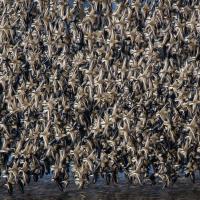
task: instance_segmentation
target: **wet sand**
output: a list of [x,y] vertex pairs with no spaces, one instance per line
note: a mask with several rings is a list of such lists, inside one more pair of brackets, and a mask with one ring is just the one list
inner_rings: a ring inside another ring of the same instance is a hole
[[17,187],[16,187],[14,192],[12,196],[8,195],[5,188],[0,188],[0,199],[3,200],[120,200],[124,199],[129,200],[129,199],[134,200],[185,200],[190,199],[195,200],[200,199],[200,180],[197,180],[197,183],[193,184],[190,180],[184,179],[180,179],[173,187],[162,189],[162,185],[152,186],[148,184],[143,186],[136,186],[127,184],[126,180],[120,180],[120,182],[117,186],[112,184],[108,186],[104,183],[104,180],[100,180],[97,184],[93,184],[89,185],[83,190],[78,190],[76,186],[72,184],[68,187],[66,192],[60,192],[58,188],[54,183],[50,182],[50,177],[46,177],[45,179],[40,179],[37,183],[31,182],[29,186],[25,187],[25,193],[21,194]]

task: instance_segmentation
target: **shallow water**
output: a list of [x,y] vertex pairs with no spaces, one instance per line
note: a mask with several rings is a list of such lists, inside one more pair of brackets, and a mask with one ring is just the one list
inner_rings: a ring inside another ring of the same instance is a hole
[[66,192],[60,192],[56,185],[50,181],[50,177],[46,177],[45,179],[41,179],[36,183],[32,182],[29,186],[25,187],[25,193],[21,194],[17,187],[12,196],[8,195],[6,190],[4,188],[0,188],[0,199],[3,200],[65,200],[105,200],[121,200],[123,199],[130,200],[128,199],[137,200],[185,200],[190,199],[195,200],[200,199],[200,180],[197,180],[197,184],[191,184],[190,180],[184,179],[180,180],[172,187],[166,189],[162,189],[162,185],[152,186],[148,184],[144,186],[136,186],[127,184],[126,180],[122,179],[118,185],[113,185],[107,186],[104,181],[105,180],[100,180],[96,185],[92,184],[88,186],[82,190],[78,190],[72,183],[68,188]]

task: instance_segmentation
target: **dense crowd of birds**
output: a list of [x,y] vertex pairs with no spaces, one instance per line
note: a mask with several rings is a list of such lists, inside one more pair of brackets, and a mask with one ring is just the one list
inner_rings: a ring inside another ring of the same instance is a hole
[[18,185],[22,193],[32,178],[35,182],[46,174],[51,174],[53,180],[58,186],[63,191],[72,180],[80,188],[97,181],[101,177],[105,179],[105,183],[118,183],[118,175],[122,171],[130,183],[143,185],[147,183],[154,184],[161,181],[164,187],[174,184],[179,177],[184,176],[189,177],[195,183],[195,175],[200,169],[200,53],[200,2],[196,0],[162,0],[156,1],[128,0],[121,1],[97,0],[90,1],[78,0],[71,1],[61,0],[1,0],[0,7],[0,179],[11,194],[15,185]]

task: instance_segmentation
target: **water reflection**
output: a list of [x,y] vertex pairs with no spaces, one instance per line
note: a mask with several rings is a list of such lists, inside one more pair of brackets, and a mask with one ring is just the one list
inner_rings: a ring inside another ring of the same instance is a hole
[[162,185],[150,186],[152,185],[145,185],[144,187],[138,186],[128,185],[124,179],[118,185],[114,185],[106,186],[102,179],[98,184],[93,185],[93,184],[82,190],[78,190],[72,183],[66,192],[62,193],[58,189],[54,184],[50,182],[50,177],[45,178],[47,179],[41,180],[37,183],[32,183],[27,187],[25,189],[25,194],[21,194],[16,187],[13,196],[8,195],[5,189],[0,188],[0,199],[3,200],[91,200],[120,200],[124,199],[129,200],[162,200],[185,200],[190,199],[195,200],[199,199],[200,193],[200,181],[195,184],[191,184],[191,181],[181,180],[173,187],[162,190]]

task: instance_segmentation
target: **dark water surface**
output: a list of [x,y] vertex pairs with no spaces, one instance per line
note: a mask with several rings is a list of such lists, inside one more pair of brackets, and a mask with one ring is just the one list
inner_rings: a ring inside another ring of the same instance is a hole
[[13,196],[9,196],[4,188],[0,188],[0,200],[130,200],[128,199],[137,200],[184,200],[188,199],[195,200],[200,199],[200,180],[197,181],[197,183],[193,184],[188,180],[180,180],[172,187],[166,189],[162,189],[162,185],[152,186],[148,184],[144,186],[136,186],[127,184],[126,180],[121,180],[119,184],[115,185],[111,184],[110,186],[105,185],[104,180],[102,180],[96,184],[92,184],[88,186],[82,190],[78,190],[72,183],[68,188],[66,192],[60,192],[56,185],[50,181],[49,177],[44,179],[40,179],[37,183],[30,183],[30,185],[25,187],[25,193],[22,195],[16,186]]

